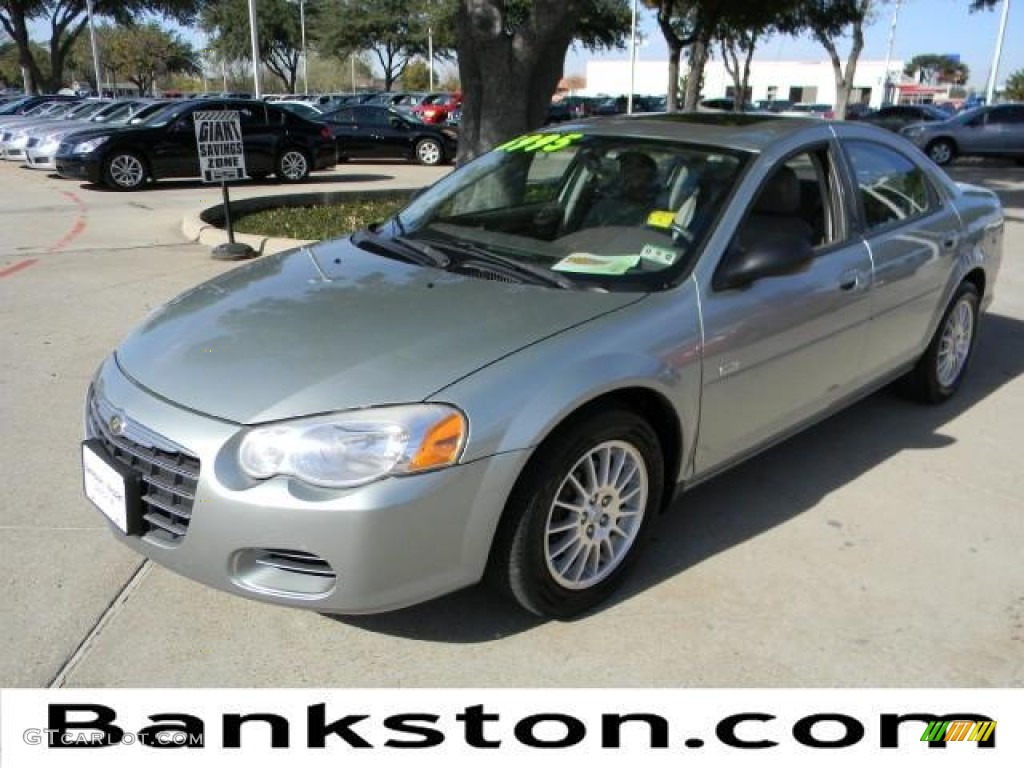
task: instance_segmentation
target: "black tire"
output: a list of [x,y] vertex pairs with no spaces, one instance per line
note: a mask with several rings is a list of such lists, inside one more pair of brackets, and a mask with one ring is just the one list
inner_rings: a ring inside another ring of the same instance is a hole
[[[928,347],[914,368],[902,381],[904,392],[913,398],[922,402],[938,404],[952,397],[959,388],[967,371],[977,337],[980,301],[977,289],[971,282],[961,284],[950,302]],[[957,354],[952,353],[958,349],[963,353],[962,361]],[[966,339],[963,325],[967,318]]]
[[435,166],[441,164],[444,160],[444,151],[442,145],[438,140],[430,138],[425,138],[418,141],[415,147],[415,153],[417,161],[422,164],[430,166]]
[[925,151],[929,158],[938,165],[943,166],[948,165],[956,158],[957,152],[955,144],[951,141],[947,139],[938,139],[928,144]]
[[104,184],[113,190],[130,192],[135,191],[145,186],[148,178],[148,171],[144,159],[136,152],[125,150],[117,150],[110,154],[104,162],[103,169]]
[[305,181],[309,177],[311,166],[309,155],[304,150],[294,147],[284,149],[279,155],[275,164],[275,174],[282,183],[299,183]]
[[[648,423],[632,411],[615,409],[577,419],[552,434],[533,456],[510,497],[492,547],[487,576],[489,583],[538,616],[563,619],[584,613],[608,598],[619,585],[643,548],[653,517],[660,508],[664,486],[664,466],[660,442]],[[619,459],[617,478],[606,477],[599,483],[602,467],[613,468]],[[594,475],[588,475],[586,469],[592,458],[597,464]]]

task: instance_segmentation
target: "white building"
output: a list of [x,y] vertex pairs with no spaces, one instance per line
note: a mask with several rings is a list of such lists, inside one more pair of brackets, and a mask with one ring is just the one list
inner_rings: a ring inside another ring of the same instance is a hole
[[[804,61],[755,60],[751,64],[748,100],[776,99],[807,103],[836,103],[836,90],[833,69],[830,60]],[[592,60],[587,62],[585,95],[619,95],[630,91],[630,68],[628,59],[620,60]],[[857,66],[851,103],[865,101],[877,109],[883,101],[885,61],[860,60]],[[636,64],[633,93],[640,95],[663,95],[667,92],[668,61],[637,60]],[[721,60],[711,60],[705,67],[702,98],[731,97],[734,89],[733,81]],[[891,81],[899,81],[904,64],[900,59],[888,63]],[[681,64],[681,76],[685,75],[687,68],[685,60]]]

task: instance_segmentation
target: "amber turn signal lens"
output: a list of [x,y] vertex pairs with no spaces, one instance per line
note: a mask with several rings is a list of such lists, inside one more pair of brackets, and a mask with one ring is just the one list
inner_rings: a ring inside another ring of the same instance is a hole
[[456,414],[451,414],[429,428],[426,433],[419,449],[409,462],[407,467],[411,470],[423,470],[451,465],[456,461],[465,433],[465,422],[463,416]]

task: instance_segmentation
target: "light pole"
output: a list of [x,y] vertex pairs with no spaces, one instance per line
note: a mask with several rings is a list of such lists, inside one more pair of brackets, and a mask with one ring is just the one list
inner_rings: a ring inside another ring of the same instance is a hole
[[889,69],[893,51],[898,17],[902,0],[897,0],[893,14],[883,75],[883,87],[882,102],[883,106],[890,101],[890,76]]
[[635,84],[636,53],[637,33],[637,0],[633,0],[632,5],[631,31],[630,42],[630,86],[627,101],[627,114],[633,114],[633,100]]
[[304,9],[305,0],[299,0],[302,56],[304,91],[305,96],[309,94],[308,65],[305,18]]
[[101,70],[93,18],[93,5],[92,0],[87,0],[87,8],[88,22],[90,34],[91,49],[93,61],[97,93],[97,97],[102,97],[102,89]]
[[261,98],[261,92],[259,71],[261,61],[259,53],[258,28],[255,10],[255,0],[248,0],[249,26],[250,24],[252,63],[253,70],[254,96],[257,100]]
[[432,66],[433,58],[432,28],[428,26],[428,79],[429,83],[428,90],[433,92],[434,88],[433,75],[433,70]]
[[992,104],[995,95],[995,91],[1002,50],[1009,13],[1010,0],[1003,0],[1003,7],[997,40],[992,64],[986,92],[986,104]]

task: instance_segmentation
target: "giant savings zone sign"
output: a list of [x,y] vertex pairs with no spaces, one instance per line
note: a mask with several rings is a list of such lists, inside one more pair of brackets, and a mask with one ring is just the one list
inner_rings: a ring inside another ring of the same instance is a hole
[[194,113],[194,122],[198,146],[201,173],[204,183],[212,183],[244,179],[246,175],[243,144],[239,111],[199,111]]

